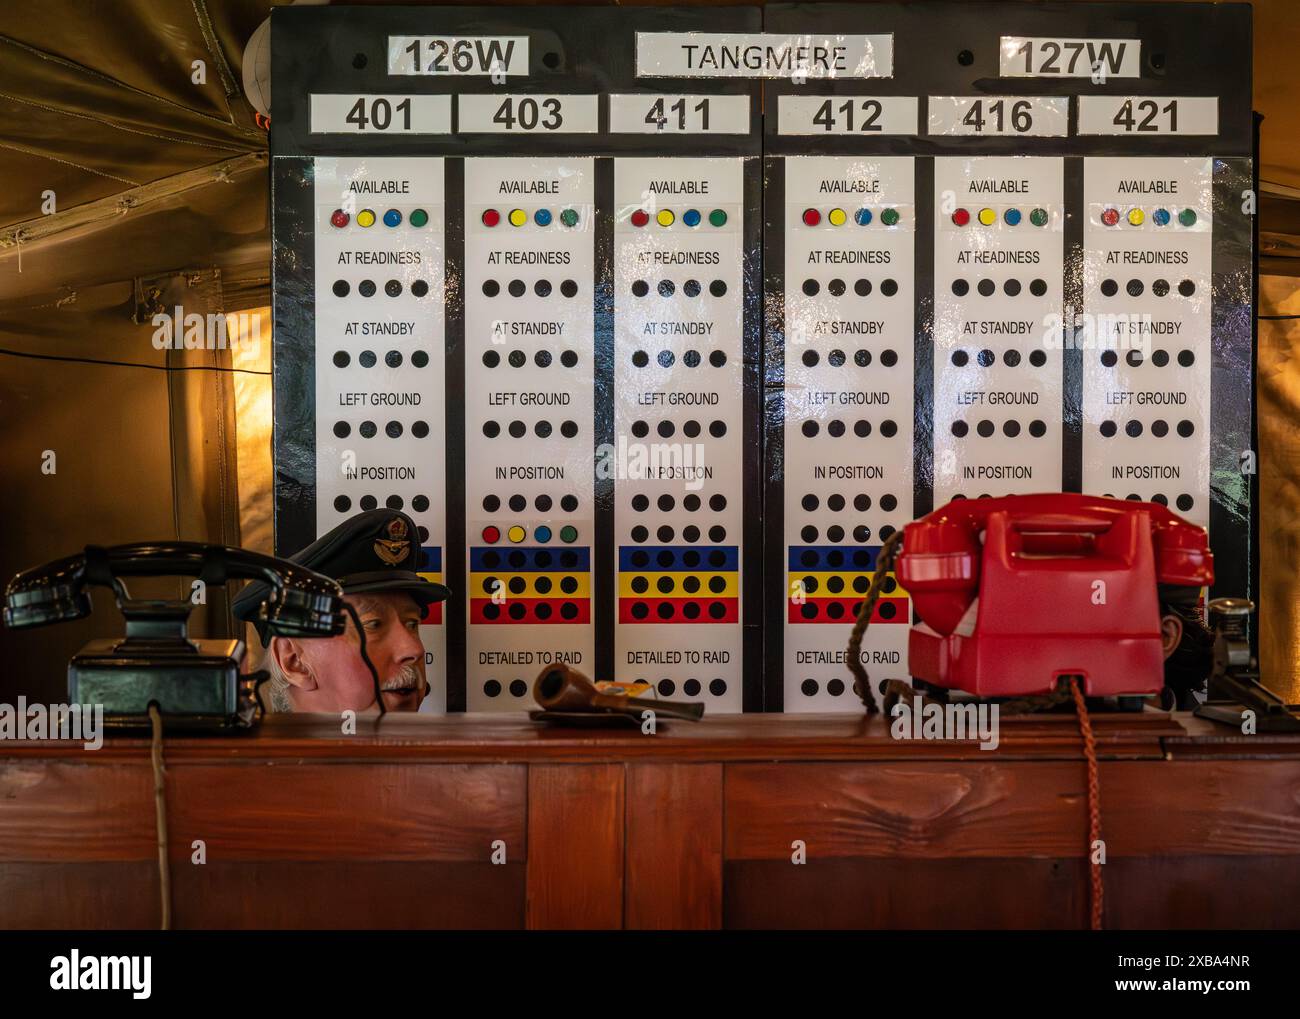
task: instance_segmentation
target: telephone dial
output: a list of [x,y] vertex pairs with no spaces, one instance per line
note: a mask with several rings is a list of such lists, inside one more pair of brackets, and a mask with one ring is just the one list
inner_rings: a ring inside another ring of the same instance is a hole
[[1064,493],[955,501],[905,526],[895,571],[919,618],[909,633],[910,672],[916,680],[982,697],[1036,696],[1052,692],[1063,677],[1077,676],[1087,696],[1139,696],[1160,693],[1164,679],[1158,584],[1200,588],[1213,583],[1214,571],[1206,531],[1157,504]]
[[132,599],[122,578],[144,576],[193,576],[210,586],[237,579],[260,580],[269,586],[258,612],[271,634],[298,638],[333,637],[345,631],[346,619],[341,588],[335,581],[289,561],[233,547],[187,542],[149,542],[108,547],[88,546],[83,552],[17,574],[5,588],[3,620],[12,629],[28,628],[83,618],[91,613],[90,585],[109,587],[126,622],[125,637],[92,639],[68,664],[68,691],[70,703],[104,704],[106,724],[122,727],[147,726],[149,705],[156,702],[171,728],[216,729],[251,726],[258,714],[257,678],[239,672],[246,648],[239,639],[189,639],[188,628],[191,600]]

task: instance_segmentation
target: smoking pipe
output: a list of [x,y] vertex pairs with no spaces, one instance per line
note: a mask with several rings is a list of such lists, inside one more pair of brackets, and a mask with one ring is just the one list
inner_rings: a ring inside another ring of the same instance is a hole
[[535,681],[533,689],[534,698],[544,710],[559,712],[591,712],[614,711],[637,714],[644,710],[650,710],[666,716],[696,721],[703,717],[705,705],[700,702],[669,701],[603,693],[583,674],[565,665],[544,668]]

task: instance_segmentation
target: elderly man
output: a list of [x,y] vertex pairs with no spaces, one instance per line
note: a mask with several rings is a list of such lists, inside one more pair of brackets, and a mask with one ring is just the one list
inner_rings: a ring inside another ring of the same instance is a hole
[[1199,589],[1159,584],[1158,595],[1160,606],[1162,643],[1165,661],[1165,705],[1181,710],[1194,710],[1203,698],[1213,662],[1214,635],[1203,621],[1199,600]]
[[[388,711],[417,711],[428,691],[419,625],[429,604],[448,598],[449,590],[416,572],[420,556],[416,526],[406,514],[388,509],[376,509],[353,516],[290,558],[297,563],[338,581],[348,602],[355,607],[365,636],[367,653],[377,670],[384,705]],[[271,674],[269,704],[274,711],[329,712],[376,710],[372,677],[360,654],[360,643],[354,622],[349,618],[346,631],[339,637],[307,639],[271,637],[262,666]],[[233,603],[235,616],[253,623],[266,646],[267,636],[255,617],[265,590],[255,582],[244,589]]]

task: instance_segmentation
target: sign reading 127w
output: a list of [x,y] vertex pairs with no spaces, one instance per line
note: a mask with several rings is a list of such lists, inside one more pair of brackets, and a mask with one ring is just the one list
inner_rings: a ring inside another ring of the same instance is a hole
[[1002,36],[1000,40],[999,69],[1001,77],[1065,77],[1088,78],[1103,81],[1107,78],[1132,78],[1140,76],[1140,39],[1061,38]]

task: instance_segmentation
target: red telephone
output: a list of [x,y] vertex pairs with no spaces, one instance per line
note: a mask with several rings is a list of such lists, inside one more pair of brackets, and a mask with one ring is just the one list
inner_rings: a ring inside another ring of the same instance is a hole
[[906,526],[895,570],[919,617],[909,635],[910,673],[919,680],[987,698],[1049,694],[1062,676],[1080,676],[1085,695],[1097,696],[1158,694],[1164,682],[1157,583],[1200,587],[1213,583],[1213,558],[1204,529],[1171,513],[1164,505],[1065,493],[955,501]]

